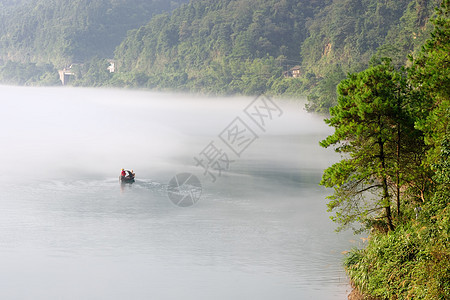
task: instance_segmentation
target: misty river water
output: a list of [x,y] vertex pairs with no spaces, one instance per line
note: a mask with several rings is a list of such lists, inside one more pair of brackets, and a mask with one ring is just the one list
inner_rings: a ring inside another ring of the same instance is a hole
[[[350,289],[342,265],[342,252],[355,246],[350,232],[336,234],[326,209],[326,197],[331,192],[318,185],[323,170],[338,159],[334,152],[319,147],[318,142],[332,132],[319,117],[306,113],[301,102],[263,98],[209,98],[190,95],[108,89],[54,88],[33,88],[0,86],[0,163],[0,299],[312,299],[345,299]],[[181,172],[195,175],[201,183],[201,195],[195,205],[180,208],[168,197],[167,188],[172,178]],[[137,181],[132,184],[119,184],[118,177],[121,168],[134,169]]]

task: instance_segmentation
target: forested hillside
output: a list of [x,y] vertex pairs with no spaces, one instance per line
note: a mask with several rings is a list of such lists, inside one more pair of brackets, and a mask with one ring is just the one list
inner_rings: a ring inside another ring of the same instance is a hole
[[420,50],[421,46],[428,37],[431,27],[429,20],[438,6],[439,0],[427,1],[423,0],[376,1],[368,0],[343,0],[334,2],[317,16],[309,27],[309,37],[302,46],[303,68],[321,79],[318,83],[309,93],[309,109],[325,113],[336,103],[336,86],[343,79],[347,73],[360,71],[367,67],[374,58],[390,57],[397,68],[407,63],[409,55]]
[[346,256],[345,265],[351,280],[360,291],[380,299],[450,299],[450,85],[450,0],[444,0],[432,22],[434,28],[429,38],[417,53],[411,56],[408,64],[400,69],[388,59],[375,60],[366,70],[350,74],[337,86],[338,103],[330,109],[330,116],[326,121],[336,131],[320,143],[325,147],[333,147],[341,156],[341,160],[324,171],[321,184],[334,189],[334,194],[329,197],[328,209],[334,213],[332,219],[343,228],[351,227],[358,231],[371,230],[364,249],[354,249]]
[[[125,37],[128,30],[136,28],[148,22],[153,15],[174,9],[177,5],[187,0],[175,0],[171,1],[161,0],[118,0],[114,1],[106,0],[76,0],[72,1],[56,0],[11,0],[0,2],[0,65],[9,64],[3,74],[6,79],[15,73],[25,73],[22,82],[15,82],[21,84],[31,79],[27,78],[27,70],[34,69],[38,74],[40,69],[46,69],[60,68],[73,63],[83,63],[95,57],[104,58],[112,58],[114,50]],[[9,78],[14,82],[14,78]]]
[[[234,93],[255,94],[265,92],[276,94],[296,95],[310,93],[311,109],[325,111],[336,101],[335,89],[338,82],[349,72],[361,70],[367,66],[374,55],[394,57],[394,63],[400,65],[406,62],[408,54],[412,53],[428,36],[428,21],[439,1],[408,0],[396,1],[352,0],[318,1],[294,0],[229,0],[223,1],[203,0],[193,1],[175,10],[173,14],[157,16],[148,24],[128,34],[127,39],[117,48],[115,56],[121,76],[116,77],[115,84],[127,86],[144,86],[152,88],[183,89],[211,93]],[[300,76],[296,78],[284,78],[283,73],[296,65],[300,66]]]
[[294,64],[300,63],[300,48],[307,35],[306,20],[314,18],[315,13],[325,7],[328,1],[290,0],[226,0],[222,1],[202,0],[191,2],[174,11],[173,15],[164,15],[158,16],[145,26],[129,34],[127,38],[116,51],[116,58],[120,72],[126,75],[121,78],[125,85],[131,85],[166,88],[179,88],[212,93],[242,93],[253,94],[267,90],[268,81],[281,77],[281,65],[286,64],[288,59]]
[[[373,60],[386,56],[392,57],[395,67],[407,63],[407,56],[417,50],[429,35],[430,26],[428,21],[441,0],[388,0],[384,1],[368,0],[192,0],[170,11],[184,1],[142,0],[96,1],[78,0],[66,4],[63,0],[12,0],[4,3],[1,11],[0,48],[0,81],[21,84],[59,84],[54,69],[74,63],[82,63],[75,71],[77,75],[73,85],[136,87],[169,90],[182,90],[212,94],[256,94],[263,93],[292,96],[308,95],[310,110],[326,113],[336,102],[336,85],[350,72],[362,71]],[[111,58],[115,46],[116,73],[110,75],[106,69],[108,65],[106,58]],[[163,10],[167,13],[151,16]]]

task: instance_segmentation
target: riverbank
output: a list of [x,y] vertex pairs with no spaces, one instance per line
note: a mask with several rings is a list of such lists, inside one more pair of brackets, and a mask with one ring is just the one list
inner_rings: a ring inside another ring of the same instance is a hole
[[[385,233],[376,233],[372,234],[365,249],[353,249],[345,259],[345,267],[348,275],[356,288],[349,296],[349,300],[373,299],[450,299],[450,249],[449,245],[450,235],[450,210],[448,205],[437,213],[434,213],[431,204],[423,207],[423,212],[418,218],[397,226],[395,230]],[[358,291],[363,291],[363,295]]]
[[348,296],[348,300],[381,300],[378,298],[376,298],[369,295],[365,295],[360,292],[357,288],[353,286],[353,290],[351,292]]

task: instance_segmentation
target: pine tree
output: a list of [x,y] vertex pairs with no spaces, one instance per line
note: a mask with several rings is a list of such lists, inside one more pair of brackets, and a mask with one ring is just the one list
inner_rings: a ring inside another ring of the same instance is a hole
[[[397,194],[397,215],[401,215],[401,193],[405,187],[418,180],[422,172],[414,172],[421,166],[420,155],[424,148],[420,132],[414,128],[414,120],[410,112],[410,92],[404,76],[393,68],[388,59],[381,64],[352,75],[338,85],[338,105],[330,109],[331,118],[325,121],[335,128],[335,133],[321,142],[322,147],[336,146],[335,150],[343,155],[342,160],[325,170],[321,184],[327,187],[334,187],[334,192],[328,205],[330,211],[337,210],[333,219],[344,227],[358,220],[366,226],[371,226],[375,222],[380,223],[390,230],[394,229],[392,205],[393,197]],[[384,211],[384,216],[380,219],[380,211]],[[417,157],[418,161],[410,158]]]

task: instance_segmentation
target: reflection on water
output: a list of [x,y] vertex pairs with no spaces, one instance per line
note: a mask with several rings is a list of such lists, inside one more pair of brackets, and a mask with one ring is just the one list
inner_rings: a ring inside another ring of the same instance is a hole
[[[349,288],[341,266],[342,251],[350,248],[350,233],[336,234],[327,214],[324,199],[328,192],[317,185],[323,169],[336,158],[331,153],[320,149],[317,142],[330,132],[319,118],[306,114],[298,103],[279,102],[284,114],[239,157],[234,157],[229,169],[214,182],[195,164],[194,157],[232,121],[252,99],[194,99],[189,96],[113,90],[24,88],[0,87],[1,98],[0,125],[0,141],[4,147],[1,161],[4,171],[0,177],[1,209],[0,230],[0,298],[5,299],[309,299],[344,299]],[[194,207],[178,208],[167,197],[167,185],[172,177],[181,172],[192,172],[202,181],[202,197]],[[135,183],[122,185],[116,179],[121,168],[133,168],[137,174]]]

